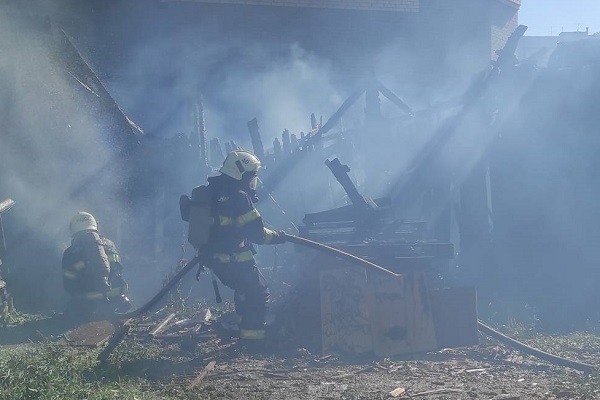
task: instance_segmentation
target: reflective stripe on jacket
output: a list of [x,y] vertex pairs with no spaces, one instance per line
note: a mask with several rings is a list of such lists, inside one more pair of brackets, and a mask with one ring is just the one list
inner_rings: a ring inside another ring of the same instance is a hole
[[269,229],[265,228],[260,213],[254,206],[250,197],[245,191],[236,189],[238,183],[226,176],[209,177],[209,185],[213,187],[214,201],[214,219],[215,223],[211,231],[211,238],[208,246],[213,254],[209,257],[218,263],[237,262],[254,263],[252,244],[269,244],[277,233]]

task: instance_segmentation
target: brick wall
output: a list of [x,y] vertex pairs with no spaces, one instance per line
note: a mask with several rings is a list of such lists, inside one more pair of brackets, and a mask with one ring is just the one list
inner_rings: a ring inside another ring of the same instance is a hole
[[405,12],[419,12],[419,0],[163,0],[164,2],[175,1],[188,1],[202,3],[225,4],[262,5],[269,6],[306,7],[329,8],[384,11]]
[[502,49],[505,45],[507,41],[510,36],[518,26],[518,14],[516,13],[503,24],[497,25],[495,24],[491,26],[491,59],[493,60],[497,59],[496,50]]

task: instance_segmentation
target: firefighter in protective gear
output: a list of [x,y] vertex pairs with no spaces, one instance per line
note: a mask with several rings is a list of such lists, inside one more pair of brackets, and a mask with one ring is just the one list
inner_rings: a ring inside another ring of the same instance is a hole
[[265,337],[265,315],[270,296],[268,289],[259,272],[254,257],[254,250],[252,244],[277,244],[286,242],[284,231],[277,232],[265,227],[258,211],[252,204],[257,201],[257,173],[261,165],[260,160],[252,153],[240,150],[229,152],[220,170],[220,175],[208,178],[209,185],[212,189],[213,197],[213,211],[214,221],[208,244],[207,263],[223,284],[233,289],[236,312],[240,318],[240,339],[255,343]]
[[62,260],[63,284],[66,291],[71,297],[67,306],[67,314],[79,319],[92,319],[102,314],[117,310],[125,311],[131,307],[127,294],[127,285],[122,276],[122,268],[116,247],[112,241],[98,233],[98,225],[93,215],[86,212],[78,212],[72,219],[70,223],[70,230],[72,237],[71,245],[64,251]]

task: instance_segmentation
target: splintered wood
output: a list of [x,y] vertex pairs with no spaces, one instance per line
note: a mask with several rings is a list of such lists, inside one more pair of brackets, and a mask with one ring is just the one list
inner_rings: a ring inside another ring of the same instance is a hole
[[149,331],[149,336],[153,338],[155,337],[162,332],[169,323],[175,316],[175,313],[170,313],[167,317],[162,320],[150,333]]
[[216,364],[216,362],[214,361],[210,361],[202,371],[192,382],[189,386],[189,388],[193,388],[200,384],[202,382],[209,372],[213,370]]

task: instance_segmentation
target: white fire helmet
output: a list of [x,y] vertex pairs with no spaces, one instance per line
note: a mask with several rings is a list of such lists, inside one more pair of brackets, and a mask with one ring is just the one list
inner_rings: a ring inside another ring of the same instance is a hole
[[[253,154],[247,151],[241,150],[236,150],[229,153],[224,161],[222,166],[219,171],[224,174],[229,176],[241,182],[244,173],[249,172],[257,173],[261,166],[260,160]],[[257,185],[257,178],[255,175],[250,182],[250,189],[255,190]]]
[[78,212],[71,220],[69,227],[72,236],[78,232],[86,230],[92,230],[97,231],[97,223],[93,215],[87,212]]

